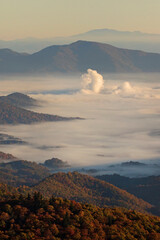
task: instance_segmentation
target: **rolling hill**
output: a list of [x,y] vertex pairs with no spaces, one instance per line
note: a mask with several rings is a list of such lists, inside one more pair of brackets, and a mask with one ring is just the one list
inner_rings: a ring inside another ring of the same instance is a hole
[[0,181],[3,185],[3,189],[7,189],[3,184],[7,184],[10,186],[16,187],[15,193],[25,193],[26,196],[28,193],[32,194],[35,192],[40,192],[44,196],[48,198],[53,197],[51,196],[66,198],[71,200],[75,200],[79,202],[97,205],[102,207],[107,206],[117,207],[122,207],[134,210],[145,213],[151,213],[156,215],[160,215],[159,207],[155,204],[154,206],[147,202],[107,182],[94,178],[90,176],[81,174],[77,172],[73,172],[65,173],[60,172],[52,175],[47,168],[43,166],[36,163],[22,160],[6,163],[0,163]]
[[36,74],[45,73],[68,73],[85,72],[89,68],[97,70],[101,73],[118,72],[160,72],[160,54],[143,52],[134,50],[122,49],[114,47],[111,45],[94,42],[82,41],[78,41],[71,44],[59,46],[60,45],[53,45],[33,54],[22,54],[12,51],[8,49],[0,49],[0,73],[3,74],[24,73],[29,74],[38,73]]
[[128,193],[114,186],[113,185],[86,175],[81,174],[77,172],[62,173],[60,172],[50,176],[34,186],[32,188],[33,191],[38,191],[46,197],[51,197],[52,195],[58,197],[66,198],[71,200],[75,200],[80,202],[93,204],[101,206],[109,205],[110,206],[118,206],[137,210],[142,212],[149,211],[151,205],[144,201],[135,197],[135,196]]

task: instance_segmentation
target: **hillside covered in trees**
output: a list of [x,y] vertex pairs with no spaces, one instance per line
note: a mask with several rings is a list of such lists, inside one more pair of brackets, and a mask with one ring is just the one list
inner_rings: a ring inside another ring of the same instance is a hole
[[[0,183],[7,184],[10,186],[16,187],[18,192],[21,191],[21,188],[28,186],[26,194],[28,193],[32,193],[35,191],[39,191],[44,196],[48,198],[53,195],[57,197],[61,197],[80,202],[94,204],[100,206],[118,206],[137,210],[141,212],[145,212],[152,213],[156,215],[160,215],[158,199],[159,199],[158,193],[155,198],[156,203],[147,200],[153,197],[158,192],[158,188],[154,195],[150,196],[150,189],[148,192],[148,198],[140,197],[136,195],[131,194],[131,191],[127,191],[113,185],[107,182],[97,179],[93,177],[76,172],[62,173],[62,172],[51,174],[48,168],[40,164],[33,162],[26,161],[22,160],[17,160],[15,161],[0,163]],[[146,194],[147,197],[147,191]]]
[[149,203],[137,198],[124,190],[120,189],[109,183],[92,177],[75,172],[63,173],[59,173],[51,175],[45,167],[35,163],[24,161],[15,161],[13,162],[0,164],[0,182],[5,182],[0,184],[0,239],[3,240],[7,239],[12,240],[30,240],[34,239],[41,240],[62,240],[66,239],[85,240],[120,240],[134,240],[138,239],[145,240],[160,240],[160,218],[150,215],[144,214],[152,211],[152,207]]
[[61,197],[80,202],[93,204],[101,206],[105,206],[105,205],[125,207],[125,208],[139,210],[137,211],[145,212],[150,211],[151,205],[144,201],[135,197],[135,196],[110,184],[87,175],[84,175],[77,172],[67,173],[57,173],[50,176],[46,178],[39,183],[32,187],[32,190],[41,192],[45,197],[50,197],[53,195],[57,197]]
[[21,195],[19,197],[13,196],[12,199],[6,199],[0,200],[0,239],[3,240],[7,239],[14,240],[31,240],[35,239],[44,240],[62,240],[66,239],[81,240],[106,240],[104,239],[113,240],[119,239],[124,240],[134,240],[138,239],[145,240],[156,240],[160,239],[160,218],[142,214],[134,211],[117,208],[101,208],[88,204],[83,204],[65,199],[52,197],[49,199],[43,199],[42,195],[35,192],[33,196],[29,195],[25,197]]

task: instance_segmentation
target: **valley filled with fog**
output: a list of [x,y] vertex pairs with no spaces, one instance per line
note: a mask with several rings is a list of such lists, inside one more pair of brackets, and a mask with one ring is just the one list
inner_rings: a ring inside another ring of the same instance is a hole
[[53,114],[68,117],[81,117],[85,119],[81,120],[65,121],[42,123],[27,125],[0,125],[0,133],[12,135],[21,139],[27,144],[17,145],[0,145],[1,151],[8,152],[21,159],[39,162],[43,162],[47,159],[55,157],[66,161],[74,167],[116,163],[127,161],[140,161],[158,163],[160,154],[160,84],[160,74],[115,74],[101,75],[91,69],[82,75],[68,76],[36,76],[28,77],[24,76],[10,77],[0,77],[0,95],[6,95],[13,92],[20,92],[26,94],[35,99],[39,100],[39,106],[30,109],[39,112]]

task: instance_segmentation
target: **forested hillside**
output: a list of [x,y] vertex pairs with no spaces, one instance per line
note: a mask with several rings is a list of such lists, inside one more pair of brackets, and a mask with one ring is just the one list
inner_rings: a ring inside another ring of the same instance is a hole
[[129,209],[134,209],[143,212],[150,211],[151,205],[144,201],[135,197],[135,196],[110,184],[105,182],[86,175],[81,174],[77,172],[61,173],[54,174],[48,177],[39,183],[32,187],[32,190],[41,192],[45,197],[51,197],[52,195],[78,201],[78,202],[89,203],[101,206],[109,205],[112,206],[118,206],[125,207]]

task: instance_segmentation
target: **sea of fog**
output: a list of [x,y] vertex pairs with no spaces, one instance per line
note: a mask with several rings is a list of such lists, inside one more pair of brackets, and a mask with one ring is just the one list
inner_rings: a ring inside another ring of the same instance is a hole
[[126,161],[150,161],[154,162],[159,161],[160,157],[160,74],[115,74],[101,75],[94,71],[90,70],[86,73],[82,75],[69,76],[34,76],[28,77],[24,76],[10,77],[0,77],[0,95],[6,95],[13,92],[19,92],[27,94],[41,102],[42,105],[31,109],[34,111],[70,117],[82,117],[86,120],[80,120],[44,123],[28,125],[0,125],[0,132],[18,137],[29,144],[23,145],[0,145],[0,151],[10,153],[19,158],[38,162],[42,162],[53,157],[56,157],[68,162],[73,166],[86,166],[93,165],[108,164]]

